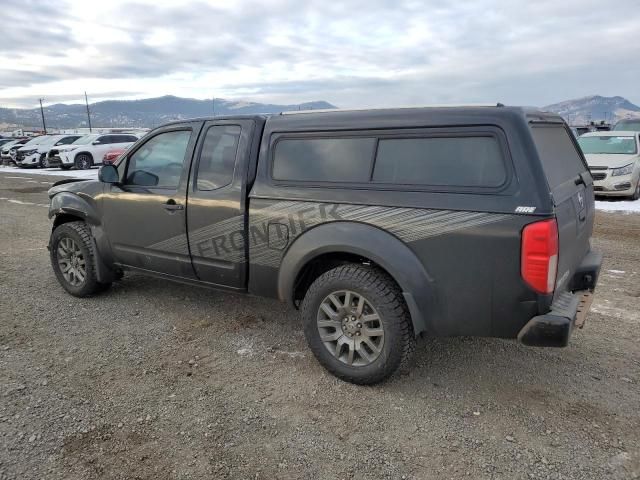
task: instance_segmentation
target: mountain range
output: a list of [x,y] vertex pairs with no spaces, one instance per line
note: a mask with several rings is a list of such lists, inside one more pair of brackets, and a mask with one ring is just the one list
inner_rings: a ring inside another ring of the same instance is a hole
[[[300,110],[332,109],[337,107],[325,101],[315,101],[299,104],[281,105],[219,99],[202,100],[169,96],[135,100],[112,100],[97,102],[89,105],[92,127],[154,127],[170,121],[207,116],[214,115],[272,113]],[[44,107],[45,120],[48,128],[71,128],[88,127],[86,106],[82,104],[55,104]],[[41,128],[42,122],[40,108],[20,109],[0,108],[0,128],[9,129],[13,127],[34,128]]]
[[[215,115],[270,113],[300,110],[332,109],[337,107],[325,101],[316,101],[298,104],[281,105],[220,99],[201,100],[171,96],[134,100],[109,100],[90,104],[92,127],[154,127],[169,121],[213,115],[215,106]],[[640,108],[621,96],[607,97],[595,95],[556,103],[542,108],[563,115],[569,124],[576,125],[602,120],[613,123],[622,118],[640,118]],[[75,128],[88,127],[85,104],[54,104],[44,108],[45,120],[49,128]],[[40,109],[22,109],[0,108],[0,129],[7,130],[18,127],[41,129],[41,118]]]
[[592,121],[597,122],[604,121],[610,123],[614,123],[621,119],[628,118],[640,118],[640,107],[632,103],[628,100],[620,96],[608,97],[595,95],[561,102],[543,107],[544,110],[551,111],[560,114],[571,125],[577,125],[586,124]]

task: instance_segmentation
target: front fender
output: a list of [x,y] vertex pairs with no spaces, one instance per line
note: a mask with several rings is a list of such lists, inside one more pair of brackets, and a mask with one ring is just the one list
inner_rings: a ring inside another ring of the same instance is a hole
[[50,219],[61,214],[73,215],[81,218],[89,224],[94,225],[101,224],[96,205],[88,201],[75,193],[63,191],[52,196],[50,202],[48,216]]
[[90,228],[96,251],[98,254],[96,257],[96,272],[99,281],[106,282],[112,281],[117,277],[113,268],[113,256],[111,247],[103,227],[98,206],[94,197],[67,191],[55,192],[50,192],[51,196],[48,217],[50,218],[61,216],[77,218],[85,222]]
[[431,335],[437,335],[437,320],[440,316],[434,280],[407,244],[391,234],[377,227],[357,222],[332,222],[319,225],[306,231],[291,244],[283,257],[278,276],[278,295],[281,300],[292,302],[296,279],[306,264],[320,255],[331,253],[346,253],[358,255],[369,259],[384,269],[393,277],[400,287],[410,312],[415,334],[426,332]]

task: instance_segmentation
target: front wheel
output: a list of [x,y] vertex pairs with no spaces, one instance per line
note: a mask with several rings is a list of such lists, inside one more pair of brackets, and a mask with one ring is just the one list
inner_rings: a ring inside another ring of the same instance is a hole
[[98,282],[95,269],[97,253],[95,249],[89,228],[85,223],[77,221],[63,224],[59,226],[53,231],[50,244],[50,256],[52,267],[59,283],[66,291],[75,296],[84,297],[106,290],[111,284]]
[[93,161],[91,156],[87,154],[80,154],[76,157],[75,161],[75,165],[77,169],[85,170],[91,168],[93,164]]
[[391,277],[385,271],[365,265],[347,264],[328,271],[317,278],[309,288],[302,303],[301,312],[305,336],[310,347],[316,358],[329,372],[346,381],[358,384],[375,384],[388,378],[399,368],[408,364],[415,349],[415,338],[409,314],[400,290]]
[[49,162],[46,154],[42,154],[40,157],[39,162],[39,167],[42,168],[49,168]]

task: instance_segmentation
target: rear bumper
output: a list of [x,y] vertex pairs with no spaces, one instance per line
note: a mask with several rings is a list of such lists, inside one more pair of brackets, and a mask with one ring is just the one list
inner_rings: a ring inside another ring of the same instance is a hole
[[593,291],[596,285],[602,261],[602,253],[591,251],[585,258],[574,274],[570,286],[570,290],[557,295],[548,313],[531,318],[518,334],[518,341],[525,345],[543,347],[562,347],[567,346],[574,326],[582,327],[593,297]]

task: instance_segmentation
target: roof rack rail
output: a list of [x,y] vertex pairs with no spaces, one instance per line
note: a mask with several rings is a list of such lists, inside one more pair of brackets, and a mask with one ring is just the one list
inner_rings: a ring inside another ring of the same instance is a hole
[[384,110],[410,109],[431,108],[449,108],[472,107],[504,107],[505,105],[499,102],[493,103],[461,104],[444,104],[422,105],[411,106],[391,107],[354,108],[346,109],[335,108],[333,109],[299,110],[283,111],[278,114],[280,115],[291,115],[315,113],[326,113],[330,112],[341,113],[365,111]]

